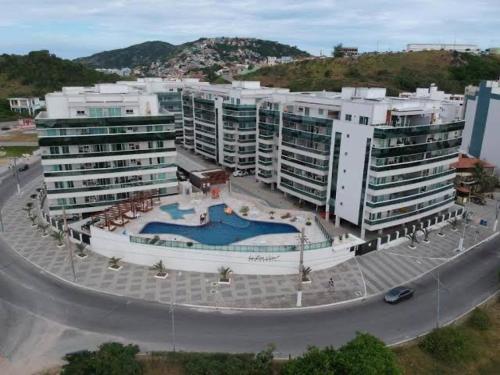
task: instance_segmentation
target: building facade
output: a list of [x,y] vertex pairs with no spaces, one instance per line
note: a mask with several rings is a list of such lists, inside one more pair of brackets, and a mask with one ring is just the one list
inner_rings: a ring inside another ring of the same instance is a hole
[[[344,88],[341,93],[301,93],[285,95],[275,95],[259,103],[257,135],[257,179],[301,201],[313,204],[339,225],[342,219],[360,227],[362,235],[367,231],[378,231],[420,220],[448,209],[453,205],[455,190],[453,184],[455,173],[451,166],[457,159],[464,123],[461,119],[461,106],[457,101],[432,99],[427,97],[403,98],[389,98],[385,96],[385,89]],[[453,111],[449,106],[454,105]]]
[[257,104],[262,98],[277,93],[286,93],[288,89],[277,89],[261,87],[259,82],[247,81],[233,81],[231,85],[187,85],[183,90],[184,130],[185,135],[184,146],[205,158],[223,166],[234,169],[254,169],[256,164],[256,126]]
[[500,167],[500,150],[498,143],[500,139],[500,81],[484,81],[477,87],[469,87],[466,89],[465,102],[465,119],[464,140],[462,150],[466,153],[474,157],[488,161],[497,167]]
[[13,98],[8,98],[9,103],[11,111],[15,112],[32,117],[34,117],[37,113],[43,109],[45,105],[44,101],[37,97],[17,97]]
[[480,54],[481,50],[478,45],[472,44],[454,44],[456,43],[442,44],[437,43],[435,44],[429,43],[425,44],[417,43],[407,44],[407,48],[406,51],[409,52],[430,51],[435,50],[458,51],[457,52]]
[[175,134],[175,120],[173,114],[161,114],[156,95],[135,90],[127,85],[111,84],[101,84],[94,87],[66,87],[60,92],[49,93],[46,97],[47,111],[38,114],[36,121],[42,158],[43,174],[47,192],[47,204],[51,215],[59,215],[63,213],[85,215],[102,210],[115,203],[145,192],[160,196],[177,193]]

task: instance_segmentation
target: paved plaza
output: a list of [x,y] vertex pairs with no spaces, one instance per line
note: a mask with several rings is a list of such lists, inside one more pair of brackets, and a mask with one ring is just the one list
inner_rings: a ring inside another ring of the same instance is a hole
[[[75,256],[76,284],[104,292],[165,303],[218,307],[263,308],[288,308],[296,306],[297,275],[282,276],[234,275],[230,285],[217,284],[218,274],[171,271],[166,279],[157,279],[149,268],[125,263],[120,271],[108,270],[108,259],[89,251],[89,256],[83,260]],[[437,229],[430,234],[430,243],[425,243],[421,237],[415,249],[409,249],[407,241],[355,258],[329,269],[311,273],[311,284],[304,284],[303,306],[314,306],[341,302],[370,296],[384,291],[391,287],[405,283],[442,264],[458,254],[457,247],[463,228],[461,223],[454,232],[449,225],[443,228],[444,237],[439,236]],[[29,196],[41,182],[41,177],[23,187],[23,194],[12,196],[3,209],[5,231],[1,236],[15,251],[44,270],[70,282],[74,282],[68,248],[57,248],[56,241],[50,236],[44,237],[31,223],[22,207],[30,200]],[[469,247],[491,235],[494,213],[493,200],[488,200],[488,206],[471,206],[475,214],[465,231],[465,248]],[[488,228],[478,224],[480,218],[487,220]],[[328,283],[331,276],[335,282],[333,287]]]

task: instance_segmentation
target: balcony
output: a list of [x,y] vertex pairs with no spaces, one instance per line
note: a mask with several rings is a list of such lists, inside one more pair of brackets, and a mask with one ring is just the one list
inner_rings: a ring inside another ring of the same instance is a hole
[[450,169],[443,172],[420,177],[416,178],[408,179],[381,184],[368,184],[369,189],[376,190],[386,189],[390,188],[403,186],[416,183],[427,181],[448,175],[452,175],[456,173],[456,169]]
[[397,198],[390,199],[385,201],[375,202],[366,202],[366,206],[373,208],[377,208],[390,205],[412,201],[429,196],[452,189],[454,185],[452,183],[447,185],[431,190],[408,196],[405,196]]
[[417,144],[404,145],[391,147],[387,148],[372,148],[372,156],[380,158],[383,157],[388,157],[408,155],[413,154],[429,152],[430,151],[441,150],[460,146],[462,142],[462,138],[460,137],[455,139],[443,141],[439,141]]

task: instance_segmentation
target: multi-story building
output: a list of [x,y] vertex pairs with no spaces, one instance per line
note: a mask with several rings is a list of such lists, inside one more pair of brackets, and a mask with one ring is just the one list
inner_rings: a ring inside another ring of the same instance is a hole
[[256,153],[256,114],[258,101],[267,96],[278,93],[286,93],[289,89],[277,89],[261,87],[259,82],[245,81],[233,81],[231,85],[187,85],[183,91],[185,147],[191,149],[196,153],[218,164],[235,169],[254,169]]
[[460,103],[452,100],[438,100],[427,97],[403,98],[390,98],[385,96],[385,89],[344,88],[341,93],[304,93],[271,96],[260,103],[258,117],[257,179],[276,187],[288,195],[314,205],[328,216],[334,217],[337,224],[344,220],[359,226],[363,237],[366,230],[377,231],[419,220],[448,209],[453,203],[455,192],[453,185],[455,170],[449,166],[457,160],[463,126]]
[[37,97],[15,97],[11,98],[8,98],[11,111],[13,111],[25,115],[33,117],[41,110],[44,108],[45,102]]
[[477,87],[467,87],[466,91],[464,140],[462,150],[466,153],[480,159],[486,160],[498,167],[500,166],[500,148],[498,145],[500,138],[500,81],[484,81]]
[[47,202],[51,215],[61,215],[64,209],[68,214],[86,214],[102,210],[119,201],[143,192],[153,193],[160,196],[177,193],[176,167],[175,130],[174,114],[160,114],[157,95],[135,90],[128,85],[110,84],[102,84],[92,87],[65,87],[60,91],[46,95],[47,111],[38,114],[36,121],[42,158],[43,174],[47,190]]
[[478,45],[472,44],[462,44],[448,43],[450,44],[430,43],[422,44],[416,43],[411,44],[407,44],[406,52],[430,51],[434,50],[438,50],[455,51],[460,52],[467,53],[480,54],[481,50]]

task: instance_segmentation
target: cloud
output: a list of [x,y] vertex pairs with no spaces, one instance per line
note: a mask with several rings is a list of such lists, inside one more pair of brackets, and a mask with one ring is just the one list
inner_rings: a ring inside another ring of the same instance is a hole
[[494,35],[499,26],[500,2],[496,0],[478,0],[473,2],[462,0],[409,0],[404,2],[395,0],[185,0],[65,0],[0,0],[0,36],[0,51],[8,53],[24,53],[31,50],[44,48],[64,57],[76,57],[108,49],[118,48],[149,40],[162,40],[176,44],[207,36],[244,36],[275,40],[294,45],[316,54],[321,50],[328,53],[334,44],[341,42],[359,47],[363,50],[374,50],[378,45],[381,50],[402,50],[408,42],[453,42],[476,43],[485,48],[500,44],[499,36]]

